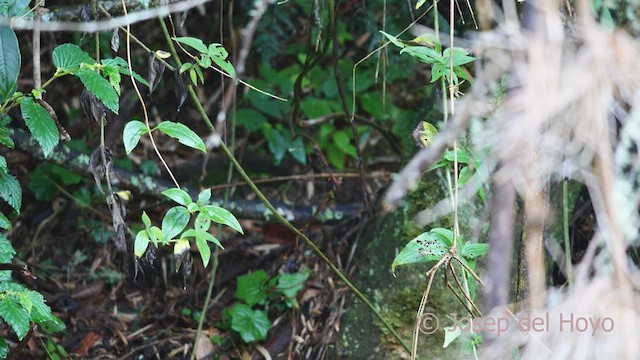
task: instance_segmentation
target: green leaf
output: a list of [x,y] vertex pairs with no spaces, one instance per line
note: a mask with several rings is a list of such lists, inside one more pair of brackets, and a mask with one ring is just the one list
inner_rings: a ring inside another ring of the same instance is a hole
[[355,146],[352,144],[348,134],[344,131],[335,131],[332,136],[333,141],[338,148],[344,153],[349,155],[354,158],[358,157],[357,156]]
[[96,72],[86,69],[80,69],[72,74],[79,77],[85,87],[92,93],[108,108],[116,114],[118,114],[119,108],[119,99],[118,94],[110,82]]
[[140,230],[136,236],[134,243],[134,253],[137,258],[142,257],[144,254],[149,245],[150,241],[149,235],[147,231],[148,230]]
[[182,205],[187,206],[193,202],[189,194],[183,190],[181,189],[176,188],[172,188],[166,190],[162,192],[162,194],[176,202]]
[[0,358],[4,359],[5,358],[8,356],[9,348],[9,347],[4,337],[0,337]]
[[19,213],[20,211],[22,199],[22,194],[19,182],[15,177],[8,173],[0,172],[0,197],[6,201],[14,210]]
[[27,312],[14,297],[5,295],[0,301],[0,316],[4,319],[6,323],[10,325],[18,337],[19,340],[22,340],[28,331],[30,318]]
[[238,221],[232,213],[225,209],[218,206],[212,205],[202,206],[200,211],[203,212],[214,222],[226,225],[232,228],[242,234],[244,234],[242,229]]
[[137,145],[142,135],[143,135],[149,132],[145,124],[140,121],[133,120],[127,123],[123,131],[123,141],[126,153],[130,154]]
[[0,212],[0,228],[4,229],[5,230],[11,230],[12,228],[12,224],[4,214]]
[[436,50],[422,46],[410,46],[402,49],[400,53],[407,53],[417,58],[423,62],[427,63],[432,65],[438,63],[445,64],[444,58]]
[[72,70],[79,67],[83,63],[91,65],[96,63],[94,59],[85,52],[77,45],[68,43],[60,45],[53,50],[52,54],[54,65],[58,68],[66,70]]
[[[454,47],[453,50],[453,67],[458,66],[466,64],[474,61],[476,59],[473,57],[468,55],[468,52],[462,48]],[[449,66],[450,66],[451,51],[447,48],[443,53],[444,62]]]
[[404,48],[406,46],[394,36],[387,33],[383,31],[380,31],[387,39],[395,45],[400,48]]
[[209,232],[203,231],[200,236],[206,240],[215,244],[222,249],[224,249],[224,248],[221,244],[217,238],[216,238],[211,234]]
[[210,188],[202,190],[198,195],[197,202],[197,204],[202,206],[207,204],[209,201],[211,197],[212,192]]
[[276,290],[280,291],[286,298],[294,299],[298,291],[304,288],[304,283],[309,276],[309,272],[298,272],[300,273],[284,274],[279,275]]
[[487,254],[489,249],[489,245],[484,243],[466,243],[463,247],[461,253],[463,257],[470,260]]
[[[469,164],[471,160],[471,158],[468,153],[461,149],[457,149],[457,159],[458,163],[463,164]],[[442,157],[452,163],[454,162],[454,154],[453,150],[448,150]]]
[[17,38],[13,30],[7,24],[2,24],[0,27],[0,104],[4,102],[11,97],[17,88],[17,82],[20,70],[21,60],[21,56]]
[[146,229],[149,229],[151,226],[151,222],[150,218],[146,213],[144,210],[141,218]]
[[204,213],[200,212],[197,216],[194,222],[194,227],[196,231],[200,232],[204,232],[208,230],[210,228],[211,222],[210,218]]
[[189,37],[175,37],[174,40],[181,43],[191,47],[196,50],[200,52],[205,54],[209,52],[208,51],[207,47],[203,42],[203,41],[197,38]]
[[24,97],[20,103],[22,115],[27,126],[42,149],[44,156],[48,157],[59,141],[59,135],[58,128],[49,114],[41,105],[35,102],[33,98],[29,97]]
[[[102,59],[102,64],[104,65],[116,67],[120,74],[130,76],[130,72],[128,64],[125,60],[119,57],[116,57],[112,59]],[[139,74],[133,71],[131,76],[141,83],[149,88],[151,86],[146,79],[145,79]]]
[[239,333],[245,343],[248,343],[259,340],[264,340],[271,326],[271,324],[265,311],[259,310],[253,310],[248,305],[237,303],[228,311],[232,319],[231,324],[231,328]]
[[170,208],[165,215],[162,222],[162,230],[163,238],[169,241],[181,232],[187,225],[190,219],[190,214],[188,210],[183,206],[177,206]]
[[201,151],[206,153],[206,148],[204,143],[200,137],[194,132],[183,124],[169,121],[164,121],[157,125],[157,128],[169,136],[178,140],[182,144],[187,146]]
[[210,260],[211,254],[211,250],[209,246],[207,241],[202,237],[200,236],[196,236],[195,241],[196,239],[196,245],[201,256],[203,262],[203,266],[206,268]]
[[212,60],[229,75],[233,78],[237,77],[236,76],[236,72],[235,69],[232,64],[218,57],[212,57]]
[[443,344],[443,348],[447,348],[452,342],[462,334],[462,331],[458,323],[455,325],[450,327],[446,327],[444,328],[445,336]]
[[11,262],[11,261],[16,253],[16,252],[10,242],[4,235],[0,233],[0,262],[2,263],[6,263]]
[[268,294],[265,288],[265,285],[268,279],[267,273],[263,270],[257,270],[259,271],[239,276],[237,279],[237,287],[235,293],[236,298],[245,302],[250,306],[257,304],[264,304],[267,298]]
[[448,240],[445,240],[447,233],[440,231],[445,229],[438,228],[421,234],[409,242],[395,258],[392,264],[392,272],[395,272],[396,266],[417,263],[422,263],[430,261],[437,261],[448,252],[451,245]]
[[16,146],[15,145],[11,137],[10,131],[6,126],[10,123],[11,119],[8,115],[4,114],[0,114],[0,144],[4,145],[10,148],[14,148]]
[[436,81],[442,77],[447,72],[447,68],[441,64],[438,63],[433,65],[431,73],[431,83],[435,82]]

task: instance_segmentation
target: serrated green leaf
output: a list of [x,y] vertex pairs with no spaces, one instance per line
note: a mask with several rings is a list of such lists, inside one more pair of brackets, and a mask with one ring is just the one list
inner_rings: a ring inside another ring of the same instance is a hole
[[4,235],[0,233],[0,262],[3,263],[7,263],[11,262],[16,252],[10,242]]
[[193,202],[189,194],[185,191],[181,189],[176,188],[172,188],[166,190],[162,192],[162,194],[176,202],[182,205],[187,206]]
[[7,126],[11,121],[11,119],[8,115],[4,114],[0,114],[0,144],[4,145],[10,148],[14,148],[15,146],[13,141],[11,137],[11,134]]
[[109,81],[94,71],[86,69],[80,69],[72,74],[79,77],[85,87],[92,93],[108,108],[116,114],[118,114],[119,108],[119,99],[118,94]]
[[251,342],[265,339],[268,332],[271,327],[271,324],[266,313],[261,310],[254,310],[250,307],[244,304],[236,304],[228,311],[232,318],[231,325],[232,329],[238,332],[246,344]]
[[0,358],[5,359],[3,358],[7,358],[9,351],[9,347],[4,337],[0,337]]
[[200,236],[196,236],[195,241],[196,239],[196,245],[201,256],[203,262],[203,266],[206,268],[210,260],[211,254],[211,250],[209,246],[207,241],[202,237]]
[[119,96],[120,94],[121,73],[117,67],[109,66],[105,66],[101,69],[104,75],[109,81],[112,86]]
[[17,82],[20,70],[21,60],[21,56],[18,41],[13,29],[6,24],[2,24],[0,27],[0,104],[4,102],[11,97],[17,88]]
[[183,124],[169,121],[163,121],[156,127],[167,135],[178,140],[182,144],[187,146],[201,151],[206,153],[206,148],[204,143],[200,137],[193,131]]
[[232,213],[225,209],[218,206],[212,205],[208,205],[200,208],[200,211],[205,213],[211,220],[217,223],[229,226],[230,227],[242,234],[244,234],[242,229],[238,221]]
[[59,141],[59,135],[58,128],[49,114],[41,105],[35,102],[33,98],[29,97],[24,97],[20,103],[20,107],[25,123],[40,146],[45,157],[49,156]]
[[19,182],[15,177],[8,173],[0,172],[0,197],[6,201],[11,207],[19,213],[20,211],[22,199],[22,194]]
[[18,337],[19,341],[23,339],[29,329],[29,315],[26,311],[13,296],[4,296],[0,301],[0,316],[4,319],[6,323],[10,325]]
[[208,50],[206,46],[203,42],[203,41],[197,38],[189,37],[175,37],[174,40],[181,43],[191,47],[201,53],[205,53],[205,55],[208,51]]
[[0,155],[0,172],[8,172],[8,167],[6,159],[4,156]]
[[177,206],[170,208],[165,215],[162,222],[162,230],[163,238],[169,241],[181,232],[187,225],[190,219],[190,214],[188,210],[183,206]]
[[72,70],[78,67],[83,63],[92,65],[96,63],[94,59],[81,49],[78,45],[68,43],[60,45],[53,50],[52,54],[54,65],[58,68],[68,70]]
[[12,228],[12,224],[4,214],[0,212],[0,228],[4,229],[5,230],[11,230]]
[[127,123],[123,131],[123,141],[126,153],[130,154],[137,145],[142,135],[143,135],[149,132],[145,124],[140,121],[133,120]]
[[267,273],[263,270],[257,270],[259,271],[239,276],[237,279],[237,287],[235,293],[235,297],[240,300],[242,300],[250,306],[257,304],[264,304],[267,298],[268,294],[264,286],[268,279]]
[[134,243],[134,252],[135,256],[139,258],[143,256],[150,243],[150,239],[147,230],[142,230],[137,233]]

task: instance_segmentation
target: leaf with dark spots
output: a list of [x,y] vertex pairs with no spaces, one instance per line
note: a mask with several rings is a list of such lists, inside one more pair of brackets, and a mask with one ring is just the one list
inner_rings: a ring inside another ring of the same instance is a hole
[[162,76],[166,67],[165,63],[158,60],[152,52],[149,56],[149,68],[148,81],[150,85],[149,94],[150,96],[154,92],[162,78]]
[[89,91],[85,88],[81,96],[80,100],[81,106],[85,114],[89,119],[94,127],[99,127],[101,123],[101,119],[106,120],[106,114],[107,108],[93,93]]
[[118,52],[120,45],[120,41],[118,28],[114,28],[111,39],[110,46],[111,44],[111,49],[116,53]]
[[104,194],[102,187],[101,179],[107,171],[111,172],[113,164],[113,158],[112,153],[110,149],[102,145],[92,152],[90,159],[89,165],[95,181],[98,188],[101,193]]
[[176,97],[178,98],[179,102],[177,109],[178,113],[179,112],[186,99],[187,95],[187,84],[189,80],[185,79],[186,73],[180,74],[177,69],[174,73],[178,85],[175,90],[176,92]]

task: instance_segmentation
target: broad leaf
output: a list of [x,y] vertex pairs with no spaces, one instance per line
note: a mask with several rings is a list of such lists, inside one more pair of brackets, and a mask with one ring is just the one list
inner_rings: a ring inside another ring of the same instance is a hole
[[209,201],[211,197],[211,193],[212,193],[210,188],[202,190],[198,195],[197,202],[197,204],[202,206],[207,204]]
[[212,60],[229,75],[233,78],[237,77],[236,76],[236,72],[235,69],[231,63],[218,57],[212,57]]
[[267,298],[267,292],[265,288],[265,284],[268,279],[267,273],[263,270],[257,270],[259,271],[239,276],[237,279],[237,287],[235,293],[235,297],[240,300],[242,300],[251,306],[255,304],[264,304]]
[[211,250],[209,246],[207,241],[201,236],[196,236],[196,245],[201,256],[203,262],[203,266],[206,267],[208,264],[210,260],[211,254]]
[[52,54],[54,65],[59,68],[66,70],[72,70],[79,67],[83,63],[91,65],[95,64],[95,60],[85,52],[77,45],[68,43],[60,45],[53,50]]
[[304,284],[306,280],[309,276],[309,272],[298,272],[300,273],[284,274],[279,275],[276,290],[280,291],[285,297],[290,299],[294,299],[298,291],[304,288]]
[[48,157],[59,141],[59,135],[58,128],[49,114],[41,105],[35,102],[33,98],[29,97],[24,97],[20,103],[22,115],[27,126],[41,147],[45,157]]
[[162,222],[162,230],[163,238],[168,241],[172,239],[182,231],[186,227],[188,223],[190,218],[190,214],[187,209],[183,206],[177,206],[171,208],[165,215]]
[[78,76],[86,88],[92,93],[108,108],[116,114],[118,114],[119,108],[119,99],[118,94],[109,81],[94,71],[86,69],[81,69],[73,73],[74,75]]
[[140,231],[139,231],[135,239],[134,244],[134,252],[135,256],[139,258],[143,256],[150,243],[150,239],[147,230],[142,230]]
[[204,143],[200,137],[193,131],[183,124],[169,121],[163,121],[156,127],[161,131],[171,137],[177,139],[181,143],[192,148],[199,150],[206,153],[206,148]]
[[420,235],[409,242],[395,258],[392,264],[392,272],[394,272],[397,266],[415,263],[421,263],[431,261],[437,261],[449,251],[451,244],[447,236],[448,234],[444,231],[445,229],[438,228]]
[[14,210],[19,213],[20,211],[22,199],[22,194],[19,182],[15,177],[8,173],[0,172],[0,197],[6,201]]
[[232,213],[225,209],[218,206],[212,205],[209,205],[201,207],[201,211],[205,213],[212,221],[229,226],[243,235],[243,231],[238,221]]
[[400,48],[404,48],[407,46],[404,44],[394,36],[387,33],[383,31],[380,31],[387,39],[395,45]]
[[230,314],[232,318],[231,328],[240,334],[244,342],[248,343],[259,340],[264,340],[271,326],[271,324],[265,311],[259,310],[254,310],[244,304],[235,304],[230,310]]
[[203,42],[203,41],[197,38],[189,37],[175,37],[174,40],[181,43],[191,47],[196,50],[202,53],[206,54],[208,51],[207,47]]
[[194,228],[198,231],[202,231],[202,232],[206,231],[210,228],[211,222],[210,218],[204,213],[200,212],[197,216],[194,222]]
[[193,202],[189,194],[183,190],[181,189],[176,188],[172,188],[164,191],[161,193],[176,202],[182,205],[187,206]]
[[7,99],[11,97],[17,88],[17,80],[20,72],[21,56],[17,38],[14,32],[8,25],[2,24],[0,27],[0,103],[4,103]]
[[489,248],[489,244],[479,243],[466,243],[462,249],[461,253],[464,258],[469,259],[473,259],[477,257],[483,256],[488,253]]
[[221,244],[218,239],[208,232],[204,231],[202,231],[200,236],[205,239],[205,240],[213,243],[217,245],[219,248],[224,249],[224,248]]
[[0,301],[0,315],[5,321],[13,329],[20,340],[25,336],[29,329],[29,321],[30,323],[29,315],[22,305],[12,296],[5,295]]
[[139,141],[141,136],[149,132],[145,124],[137,120],[133,120],[128,122],[123,131],[123,141],[126,153],[130,154],[137,145]]

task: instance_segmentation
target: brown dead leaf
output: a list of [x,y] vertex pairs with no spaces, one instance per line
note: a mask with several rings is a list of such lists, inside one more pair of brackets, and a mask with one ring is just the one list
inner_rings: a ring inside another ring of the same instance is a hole
[[93,332],[88,332],[73,353],[79,356],[87,356],[88,354],[88,350],[96,344],[96,342],[100,339],[99,335]]

